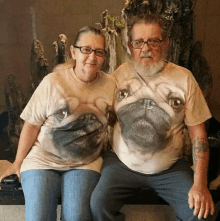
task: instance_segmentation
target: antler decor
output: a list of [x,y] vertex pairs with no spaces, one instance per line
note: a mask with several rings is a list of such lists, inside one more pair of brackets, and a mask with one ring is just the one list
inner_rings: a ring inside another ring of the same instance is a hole
[[12,154],[12,158],[14,158],[16,153],[21,130],[23,125],[23,121],[20,117],[20,113],[21,113],[26,104],[26,99],[21,90],[21,87],[15,76],[11,74],[11,75],[8,76],[6,80],[5,95],[6,109],[8,113],[9,120],[7,128],[7,130],[9,138],[9,146],[8,150],[10,150]]
[[37,87],[41,81],[48,73],[48,67],[49,65],[47,59],[44,58],[44,49],[42,43],[38,40],[34,40],[32,45],[30,63],[30,73],[32,93]]
[[56,65],[66,62],[68,59],[68,57],[69,55],[67,45],[68,47],[68,42],[67,38],[64,34],[60,34],[58,37],[57,42],[56,40],[53,44],[53,49],[52,56],[53,56],[52,61],[52,65],[53,69]]

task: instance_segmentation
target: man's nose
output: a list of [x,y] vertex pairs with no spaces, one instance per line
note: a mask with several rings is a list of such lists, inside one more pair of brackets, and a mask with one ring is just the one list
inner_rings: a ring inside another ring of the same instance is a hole
[[147,42],[144,42],[143,48],[142,49],[143,51],[147,51],[151,50],[151,46],[150,48]]

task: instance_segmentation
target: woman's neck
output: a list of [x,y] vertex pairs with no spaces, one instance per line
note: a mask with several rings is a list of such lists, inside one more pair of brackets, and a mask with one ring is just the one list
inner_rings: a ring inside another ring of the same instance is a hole
[[98,76],[98,72],[96,72],[93,74],[87,74],[82,71],[77,71],[77,70],[73,68],[74,69],[74,73],[77,78],[81,81],[85,83],[89,83],[94,81],[96,80]]

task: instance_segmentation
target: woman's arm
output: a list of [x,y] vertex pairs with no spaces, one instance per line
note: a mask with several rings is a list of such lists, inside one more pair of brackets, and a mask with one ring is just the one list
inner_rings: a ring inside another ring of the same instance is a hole
[[15,160],[13,164],[1,175],[0,180],[3,178],[12,174],[17,174],[20,180],[20,168],[23,161],[32,147],[37,138],[38,134],[40,130],[41,126],[33,125],[27,122],[25,122],[22,129],[20,136],[17,152]]

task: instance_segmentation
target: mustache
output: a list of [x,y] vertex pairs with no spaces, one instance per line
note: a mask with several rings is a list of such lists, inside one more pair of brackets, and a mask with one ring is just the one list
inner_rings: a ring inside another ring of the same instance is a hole
[[149,52],[142,52],[141,55],[142,58],[150,58],[148,57],[153,58],[154,58],[154,57],[153,53]]

